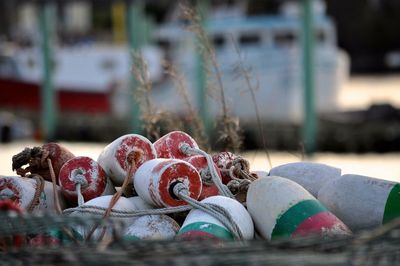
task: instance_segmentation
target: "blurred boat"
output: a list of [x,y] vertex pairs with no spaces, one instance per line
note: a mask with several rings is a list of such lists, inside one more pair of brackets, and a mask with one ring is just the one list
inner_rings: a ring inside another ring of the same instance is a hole
[[[255,78],[251,83],[254,88],[258,86],[254,91],[262,120],[271,122],[298,123],[302,120],[303,110],[301,27],[300,11],[295,2],[284,5],[280,14],[247,17],[239,12],[228,16],[209,17],[205,23],[205,29],[215,50],[222,76],[228,105],[232,114],[249,123],[255,123],[256,119],[253,102],[247,85],[239,70],[235,69],[238,64],[239,55],[235,48],[237,47],[243,59],[245,69],[251,68],[250,74]],[[132,75],[131,68],[131,54],[127,46],[102,46],[98,44],[62,46],[54,48],[53,79],[57,91],[58,107],[61,112],[69,112],[105,114],[113,114],[119,117],[127,117],[130,107],[132,95],[129,89],[128,83]],[[146,46],[142,50],[154,88],[152,97],[159,109],[170,111],[178,115],[184,115],[186,110],[182,98],[174,87],[172,81],[164,75],[161,62],[163,57],[174,64],[187,80],[187,90],[195,108],[199,108],[199,93],[196,85],[199,73],[197,69],[198,61],[195,36],[184,29],[185,21],[167,22],[153,32],[157,46]],[[337,111],[337,94],[342,82],[349,76],[348,56],[337,48],[336,41],[336,30],[333,22],[325,13],[323,2],[314,1],[315,39],[315,101],[318,114]],[[40,110],[40,85],[42,77],[42,66],[39,48],[13,49],[0,53],[0,108]],[[221,101],[211,101],[209,107],[211,116],[219,116]],[[206,82],[213,81],[211,76]]]

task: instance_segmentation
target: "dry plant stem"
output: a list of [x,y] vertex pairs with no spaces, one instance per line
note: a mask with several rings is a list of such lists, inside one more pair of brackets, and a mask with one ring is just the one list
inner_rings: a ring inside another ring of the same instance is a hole
[[251,79],[249,71],[243,66],[243,60],[242,55],[239,49],[239,48],[235,42],[232,42],[234,45],[235,50],[238,55],[238,63],[239,71],[243,76],[246,82],[248,88],[250,92],[252,101],[253,102],[256,116],[258,128],[261,136],[264,150],[266,154],[267,158],[270,168],[272,168],[272,163],[265,139],[264,130],[262,126],[257,102],[254,91],[256,91],[255,90],[252,85],[250,79]]
[[[112,209],[115,205],[122,195],[123,191],[125,190],[129,183],[131,177],[136,169],[135,159],[132,159],[131,162],[129,170],[125,178],[120,190],[119,190],[115,193],[111,199],[108,207],[105,212],[103,216],[103,219],[107,218],[111,212]],[[91,237],[99,225],[100,224],[96,224],[91,230],[88,235],[86,239],[88,241]],[[103,229],[100,239],[102,239],[105,233],[105,229]]]
[[147,138],[151,138],[158,139],[160,136],[160,129],[156,125],[159,120],[153,106],[151,99],[152,83],[149,77],[147,64],[146,64],[141,53],[139,52],[133,54],[133,74],[138,84],[136,98],[137,96],[137,102],[139,105],[142,112],[142,119]]
[[179,95],[182,97],[187,110],[188,110],[190,119],[189,120],[191,126],[194,139],[196,139],[197,143],[205,150],[210,150],[208,143],[207,135],[205,131],[205,128],[203,123],[199,117],[197,111],[196,113],[191,102],[189,98],[186,85],[184,81],[184,76],[180,75],[174,66],[169,62],[164,62],[164,65],[166,68],[165,72],[170,76],[174,83]]

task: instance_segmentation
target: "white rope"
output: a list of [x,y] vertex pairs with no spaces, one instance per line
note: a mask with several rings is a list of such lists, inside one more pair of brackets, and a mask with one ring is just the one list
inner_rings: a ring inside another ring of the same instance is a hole
[[[113,209],[111,209],[110,216],[111,217],[127,218],[139,216],[150,215],[155,215],[168,214],[187,211],[191,210],[193,207],[186,205],[184,206],[173,207],[154,209],[150,209],[130,211],[124,211]],[[107,207],[103,207],[92,205],[84,205],[74,208],[65,209],[62,214],[70,214],[74,212],[94,214],[95,215],[103,215],[107,209]]]
[[212,180],[213,182],[217,187],[220,193],[224,196],[229,197],[234,199],[235,197],[234,196],[227,186],[223,184],[219,176],[214,163],[211,156],[205,152],[199,149],[190,147],[187,143],[182,143],[179,148],[184,154],[189,155],[201,155],[205,157],[207,161],[208,167],[211,174]]
[[182,183],[177,183],[173,189],[174,194],[178,197],[186,202],[190,205],[204,212],[209,214],[220,221],[234,236],[235,240],[243,240],[243,234],[240,228],[227,210],[220,206],[214,204],[208,203],[202,203],[197,201],[189,196],[187,187]]
[[78,206],[82,206],[84,203],[84,198],[81,191],[81,187],[83,186],[87,186],[88,184],[88,183],[84,175],[80,174],[77,174],[72,176],[72,181],[75,183],[75,187],[77,195]]

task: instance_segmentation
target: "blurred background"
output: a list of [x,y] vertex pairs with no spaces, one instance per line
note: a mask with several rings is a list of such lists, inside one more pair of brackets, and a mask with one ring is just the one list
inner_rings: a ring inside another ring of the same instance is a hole
[[[132,132],[146,134],[146,117],[150,120],[167,112],[172,124],[156,118],[160,134],[173,129],[189,130],[187,124],[193,121],[193,110],[202,123],[212,149],[224,149],[218,141],[221,117],[224,113],[220,106],[226,104],[227,112],[239,127],[243,142],[241,150],[256,150],[267,149],[298,154],[298,158],[318,152],[351,153],[398,152],[400,148],[400,29],[400,2],[395,0],[322,1],[318,0],[286,1],[280,0],[216,1],[122,1],[32,1],[2,0],[0,5],[0,134],[3,152],[10,143],[41,142],[50,141],[107,143],[124,134]],[[207,47],[199,37],[199,32],[190,32],[185,29],[195,18],[185,17],[181,7],[182,3],[190,4],[202,15],[200,23],[212,48],[212,54],[203,53]],[[218,92],[218,75],[213,67],[206,67],[213,55],[218,63],[218,71],[224,88],[225,100],[220,100]],[[145,81],[134,75],[134,65],[145,71]],[[138,59],[134,55],[140,50],[144,64],[136,65]],[[149,99],[152,105],[141,105]]]

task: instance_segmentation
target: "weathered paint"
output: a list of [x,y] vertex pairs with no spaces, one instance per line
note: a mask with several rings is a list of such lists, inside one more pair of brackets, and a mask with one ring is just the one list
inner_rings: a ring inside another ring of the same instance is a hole
[[108,179],[105,172],[99,164],[94,160],[88,157],[84,156],[80,156],[72,159],[66,162],[63,166],[60,171],[59,180],[60,187],[66,199],[68,199],[72,203],[77,203],[76,182],[76,176],[81,175],[86,180],[87,184],[81,186],[81,192],[83,196],[85,201],[95,198],[102,195],[108,195],[116,193],[111,183]]
[[[196,155],[183,159],[187,162],[194,166],[200,174],[201,175],[207,172],[210,173],[208,165],[207,160],[204,156],[200,155]],[[204,182],[202,179],[202,191],[198,199],[198,200],[202,200],[208,197],[213,196],[219,195],[219,191],[217,186],[210,180],[210,182]],[[221,174],[217,166],[215,165],[217,171],[220,178],[221,180]]]
[[399,199],[390,195],[392,191],[395,192],[399,184],[395,182],[358,175],[349,174],[333,180],[322,187],[318,194],[318,199],[332,212],[354,231],[373,228],[382,225],[382,223],[400,215],[397,208],[397,210],[391,207],[397,207],[400,203]]
[[[213,155],[212,154],[212,158],[214,162],[220,170],[228,170],[233,166],[233,162],[237,157],[236,155],[230,152],[221,152]],[[232,178],[227,171],[221,171],[222,179],[223,184],[228,184],[232,179]]]
[[303,187],[315,197],[319,196],[318,195],[318,191],[322,188],[321,187],[330,181],[341,176],[341,169],[319,163],[305,162],[296,162],[282,165],[275,167],[270,170],[270,175],[283,177],[291,180],[297,183]]
[[176,221],[166,215],[145,215],[147,216],[142,216],[136,219],[130,224],[127,227],[123,237],[128,240],[142,239],[143,240],[172,240],[176,235],[180,228]]
[[[232,233],[216,218],[198,209],[194,209],[189,212],[179,232],[177,237],[186,239],[201,238],[207,238],[225,240],[229,240],[233,239]],[[209,203],[217,205],[225,209],[231,216],[242,232],[245,240],[253,239],[254,235],[254,228],[252,219],[246,209],[237,200],[222,196],[213,196],[200,201],[203,203]]]
[[265,239],[273,239],[301,235],[318,234],[323,237],[343,235],[349,235],[351,231],[336,217],[327,211],[327,209],[302,187],[296,183],[288,179],[275,176],[262,177],[254,181],[249,187],[247,195],[247,204],[248,210],[252,217],[258,231]]
[[154,144],[158,158],[172,158],[181,159],[191,156],[186,154],[183,154],[179,147],[183,144],[187,144],[193,148],[199,148],[198,145],[193,138],[184,132],[180,131],[173,131],[158,139]]
[[147,161],[156,158],[156,152],[152,143],[146,138],[140,135],[134,134],[128,134],[118,138],[105,147],[98,157],[98,162],[116,186],[121,186],[130,168],[130,162],[128,162],[128,157],[131,153],[135,153],[135,165],[137,168]]
[[202,188],[201,177],[195,168],[185,161],[177,159],[154,159],[146,162],[137,170],[134,176],[134,187],[139,196],[148,203],[158,207],[162,207],[186,205],[186,202],[180,200],[173,195],[172,192],[173,185],[179,182],[185,184],[188,189],[190,198],[198,199]]
[[[0,197],[4,199],[10,199],[18,203],[21,208],[26,209],[30,204],[34,197],[37,185],[35,179],[30,178],[26,177],[12,176],[0,176]],[[44,211],[55,212],[55,207],[53,189],[53,184],[47,181],[43,181],[45,182],[44,189],[39,198],[39,202],[31,212],[39,212]],[[66,205],[61,195],[59,187],[57,185],[57,191],[60,201],[60,205],[61,209],[65,209]]]

